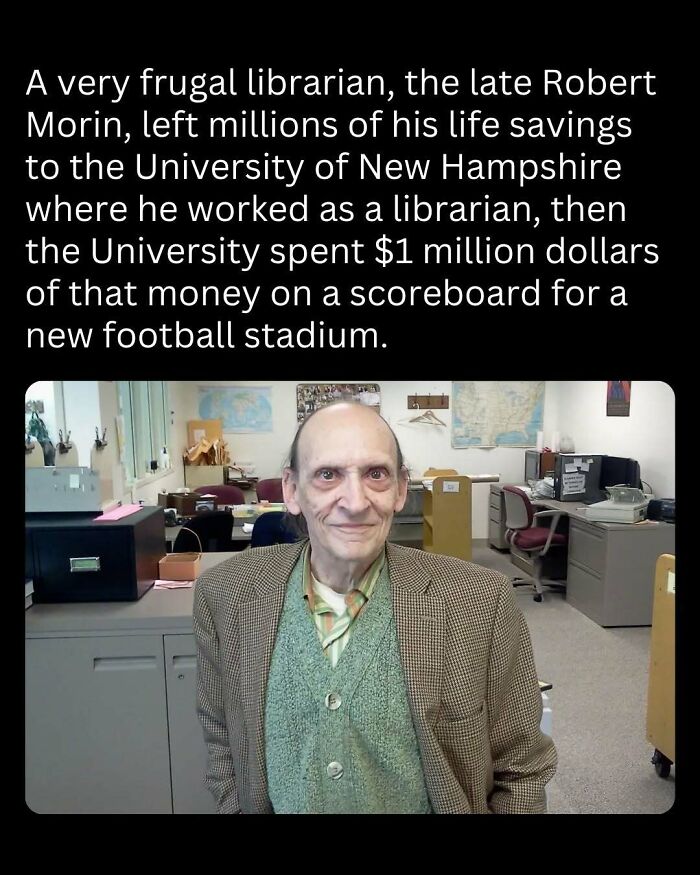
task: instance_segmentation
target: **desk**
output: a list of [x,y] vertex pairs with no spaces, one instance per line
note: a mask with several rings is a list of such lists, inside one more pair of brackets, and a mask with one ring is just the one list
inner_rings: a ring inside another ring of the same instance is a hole
[[[418,521],[411,519],[408,522],[404,520],[395,520],[391,528],[388,540],[399,545],[422,549],[423,541],[423,526],[422,518]],[[251,534],[244,532],[242,526],[243,522],[249,523],[253,520],[235,520],[232,531],[232,540],[238,545],[251,542]],[[165,528],[166,545],[168,552],[172,552],[172,546],[182,526],[179,525]]]
[[[236,520],[233,525],[232,529],[231,540],[237,542],[237,544],[244,543],[250,543],[251,539],[251,534],[244,531],[242,527],[244,520]],[[183,527],[181,524],[175,526],[165,527],[165,531],[166,545],[168,552],[172,552],[172,547],[180,531]]]
[[[655,563],[663,553],[675,554],[675,526],[667,523],[628,524],[595,522],[588,520],[583,506],[578,502],[562,502],[551,499],[536,499],[533,503],[548,509],[559,510],[569,517],[569,530],[566,598],[569,603],[601,626],[650,626],[652,621]],[[492,500],[502,489],[502,485],[491,485]],[[490,514],[496,511],[492,502]]]

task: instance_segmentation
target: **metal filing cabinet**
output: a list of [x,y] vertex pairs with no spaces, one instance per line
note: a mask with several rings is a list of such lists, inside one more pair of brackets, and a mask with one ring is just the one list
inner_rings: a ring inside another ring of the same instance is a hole
[[[96,637],[52,637],[27,639],[25,660],[26,802],[30,809],[39,814],[78,813],[172,813],[166,688],[161,634]],[[32,606],[30,612],[63,606]]]
[[492,484],[490,489],[489,504],[489,519],[488,523],[489,539],[489,545],[500,550],[509,550],[509,545],[505,538],[506,528],[505,523],[506,519],[505,504],[502,488],[499,484]]
[[654,574],[657,559],[662,553],[675,554],[675,526],[664,522],[635,525],[609,524],[596,524],[571,517],[570,521],[567,582],[567,601],[601,626],[618,626],[651,625],[653,608]]

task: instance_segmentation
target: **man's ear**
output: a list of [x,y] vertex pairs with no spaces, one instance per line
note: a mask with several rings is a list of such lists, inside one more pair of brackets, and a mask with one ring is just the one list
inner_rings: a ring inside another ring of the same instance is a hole
[[395,513],[400,512],[403,508],[406,502],[409,482],[409,477],[408,470],[403,466],[398,473],[398,488],[397,499],[395,503],[394,510]]
[[287,467],[283,470],[282,483],[283,499],[288,511],[293,515],[297,515],[301,513],[301,508],[297,500],[297,488],[296,475],[292,468]]

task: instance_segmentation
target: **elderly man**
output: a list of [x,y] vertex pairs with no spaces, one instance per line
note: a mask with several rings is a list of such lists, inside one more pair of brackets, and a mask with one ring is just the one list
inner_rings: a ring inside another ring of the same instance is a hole
[[546,811],[544,787],[555,771],[556,755],[552,741],[540,732],[541,700],[528,631],[506,577],[467,562],[386,543],[393,517],[406,501],[408,477],[395,434],[375,411],[362,405],[338,403],[313,413],[298,430],[282,482],[288,511],[306,521],[308,540],[247,551],[205,573],[196,584],[194,624],[198,645],[198,711],[209,753],[206,780],[222,813],[524,813]]

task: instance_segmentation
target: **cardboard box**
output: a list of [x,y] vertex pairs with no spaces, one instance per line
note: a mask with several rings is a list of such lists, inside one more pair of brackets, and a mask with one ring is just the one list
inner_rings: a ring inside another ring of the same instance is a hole
[[202,437],[213,443],[215,441],[221,441],[223,436],[222,425],[222,420],[218,419],[214,420],[192,420],[187,422],[188,434],[188,449],[197,444]]
[[199,553],[174,553],[165,555],[159,562],[159,578],[162,580],[194,580],[199,576],[201,557]]
[[206,465],[187,465],[184,469],[185,486],[192,489],[209,486],[224,485],[224,466]]

